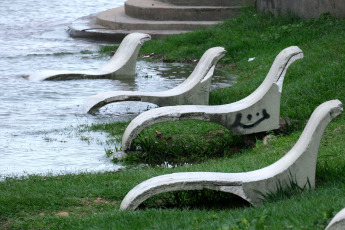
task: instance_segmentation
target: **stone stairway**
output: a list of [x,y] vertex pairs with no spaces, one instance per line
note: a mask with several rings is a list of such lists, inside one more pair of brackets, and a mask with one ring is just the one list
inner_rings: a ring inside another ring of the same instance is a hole
[[121,41],[127,34],[134,32],[138,32],[150,34],[153,39],[161,38],[168,35],[184,33],[193,30],[207,28],[229,18],[236,16],[244,7],[255,6],[255,0],[127,0],[123,7],[114,8],[97,14],[84,17],[77,20],[70,25],[68,31],[71,37],[76,37],[91,38],[101,40]]

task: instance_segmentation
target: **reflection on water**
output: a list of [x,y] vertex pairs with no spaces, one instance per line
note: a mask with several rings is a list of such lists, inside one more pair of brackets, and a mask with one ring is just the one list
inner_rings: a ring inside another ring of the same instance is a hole
[[[89,52],[80,51],[96,51],[100,44],[92,41],[71,39],[65,32],[67,25],[77,18],[83,16],[110,8],[122,5],[125,0],[73,1],[61,0],[57,1],[29,0],[2,0],[0,4],[0,15],[7,15],[0,17],[0,83],[0,177],[12,175],[22,175],[26,173],[60,173],[86,171],[115,170],[122,166],[115,165],[105,156],[104,149],[109,144],[105,142],[105,136],[100,133],[80,133],[78,127],[94,123],[106,122],[130,119],[147,109],[148,103],[129,102],[113,104],[102,109],[100,114],[96,116],[82,114],[79,107],[89,97],[101,92],[117,90],[160,91],[172,88],[181,83],[192,70],[193,66],[171,63],[151,63],[140,60],[137,65],[137,75],[134,79],[122,80],[84,80],[29,82],[23,76],[41,70],[49,69],[66,70],[87,70],[96,69],[108,61],[110,57],[100,58]],[[229,77],[220,73],[212,87],[222,87],[227,86],[232,82]]]

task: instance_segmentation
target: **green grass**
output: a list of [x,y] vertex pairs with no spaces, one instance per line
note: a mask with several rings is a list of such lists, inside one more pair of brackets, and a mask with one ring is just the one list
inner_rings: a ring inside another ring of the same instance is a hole
[[131,148],[141,152],[138,154],[132,153],[136,158],[131,160],[143,162],[153,165],[158,165],[164,163],[168,163],[174,165],[178,165],[186,163],[193,163],[200,162],[212,158],[226,156],[238,151],[242,147],[244,146],[242,138],[234,135],[225,128],[219,125],[208,122],[192,121],[183,121],[179,122],[169,122],[152,126],[142,132]]
[[[215,105],[234,102],[248,95],[257,88],[265,77],[276,55],[283,49],[292,45],[297,45],[303,50],[305,58],[291,65],[285,78],[281,103],[281,116],[294,119],[299,122],[283,134],[269,133],[274,136],[266,145],[261,139],[257,139],[254,148],[242,148],[243,139],[234,136],[222,127],[211,123],[196,121],[158,124],[143,131],[140,138],[136,140],[135,147],[141,149],[144,157],[138,160],[153,164],[167,159],[179,166],[174,168],[152,167],[130,167],[118,172],[94,173],[84,173],[77,175],[51,176],[30,176],[26,178],[8,178],[0,184],[0,229],[324,229],[334,214],[345,206],[345,114],[335,119],[327,128],[320,147],[316,173],[316,189],[297,189],[291,193],[280,192],[271,196],[259,207],[248,206],[246,202],[230,195],[209,191],[168,193],[156,196],[144,203],[139,211],[120,211],[119,206],[126,193],[140,182],[155,176],[176,172],[204,171],[213,172],[242,172],[262,168],[278,160],[291,148],[298,138],[307,120],[316,106],[327,100],[338,99],[345,102],[345,20],[334,19],[326,15],[314,20],[304,20],[293,18],[276,18],[247,11],[241,16],[209,29],[145,43],[142,52],[164,56],[166,61],[181,61],[200,57],[204,51],[213,46],[224,46],[229,53],[219,62],[228,72],[238,75],[237,83],[229,88],[212,91],[210,95],[210,103]],[[105,131],[109,133],[109,138],[119,137],[128,123],[98,124],[90,127],[96,131]],[[257,57],[253,62],[247,62],[249,57]],[[234,147],[241,146],[240,150],[232,151]],[[62,212],[69,216],[57,216]],[[184,165],[185,161],[194,163]],[[156,130],[163,135],[157,136]]]

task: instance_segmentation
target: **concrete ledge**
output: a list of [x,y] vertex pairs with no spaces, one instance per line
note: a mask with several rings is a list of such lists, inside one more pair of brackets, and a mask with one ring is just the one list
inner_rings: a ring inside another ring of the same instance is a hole
[[141,183],[128,192],[121,204],[120,208],[123,210],[134,210],[143,202],[149,198],[157,194],[174,191],[191,190],[215,190],[234,194],[241,197],[254,205],[259,205],[262,201],[264,194],[275,192],[280,184],[283,188],[290,185],[292,181],[301,187],[310,188],[315,187],[315,174],[319,145],[325,129],[330,121],[341,113],[343,109],[341,101],[336,100],[323,103],[315,109],[298,141],[286,155],[276,162],[264,168],[254,171],[239,173],[192,172],[176,173],[164,175],[152,178]]
[[123,39],[126,36],[131,33],[135,32],[136,31],[125,30],[113,30],[105,27],[101,25],[96,24],[96,19],[97,15],[88,15],[90,16],[85,16],[76,20],[70,25],[69,26],[67,31],[70,36],[74,38],[82,38],[91,39],[99,41],[108,41],[120,43]]
[[213,1],[207,0],[161,0],[161,2],[165,2],[170,3],[175,5],[192,6],[250,6],[254,7],[255,5],[255,0],[211,0]]
[[167,21],[171,20],[190,21],[217,21],[227,19],[233,17],[237,15],[241,12],[242,6],[178,6],[171,4],[157,1],[153,0],[127,0],[125,3],[125,13],[129,16],[135,18],[147,20]]
[[179,30],[182,31],[186,31],[205,28],[208,28],[220,22],[221,21],[167,21],[145,20],[131,17],[125,14],[124,7],[120,7],[112,9],[100,13],[97,15],[96,24],[103,26],[110,29],[117,30],[158,30],[169,31],[167,30],[175,31]]
[[330,13],[333,17],[345,18],[345,4],[344,0],[284,0],[256,0],[256,7],[258,11],[265,12],[269,12],[275,15],[279,14],[286,15],[288,12],[299,17],[306,18],[318,18],[321,14],[326,13]]
[[[152,39],[159,39],[171,35],[185,33],[190,32],[183,30],[146,30],[142,29],[138,30],[118,29],[112,29],[102,25],[96,24],[97,15],[90,15],[78,19],[72,23],[69,27],[67,31],[71,37],[78,38],[85,38],[100,41],[109,41],[119,43],[128,35],[136,32],[141,33],[150,34]],[[109,24],[113,24],[110,21]]]

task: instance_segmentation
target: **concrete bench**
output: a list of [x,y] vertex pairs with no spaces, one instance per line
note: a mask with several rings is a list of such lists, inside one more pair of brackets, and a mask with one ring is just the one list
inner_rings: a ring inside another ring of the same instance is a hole
[[284,77],[288,68],[294,61],[303,57],[302,51],[297,46],[292,46],[281,51],[275,60],[268,74],[262,83],[252,94],[241,100],[230,104],[214,106],[198,106],[192,105],[172,106],[154,109],[143,113],[133,119],[126,129],[122,139],[122,151],[128,151],[133,141],[139,134],[142,130],[154,124],[168,121],[191,120],[197,120],[210,121],[222,125],[230,130],[235,134],[242,135],[271,130],[279,128],[280,104],[281,95]]
[[124,210],[134,210],[143,202],[154,195],[166,192],[186,190],[200,190],[207,189],[231,193],[241,197],[253,205],[261,204],[264,194],[276,192],[278,183],[284,187],[289,185],[291,181],[302,187],[309,185],[315,188],[315,174],[318,151],[321,139],[325,129],[330,121],[335,117],[339,115],[343,110],[341,101],[335,100],[323,103],[314,111],[298,141],[288,153],[276,162],[264,168],[254,171],[239,173],[194,172],[176,173],[164,175],[152,178],[141,183],[135,187],[126,195],[121,204],[120,208]]
[[190,105],[207,105],[209,101],[209,92],[214,69],[219,59],[225,55],[225,49],[221,47],[214,47],[206,51],[191,74],[183,83],[172,89],[160,92],[143,92],[121,91],[106,92],[95,95],[87,100],[82,107],[82,110],[86,113],[93,113],[106,104],[123,101],[134,101],[149,102],[161,106],[181,105],[185,104]]
[[139,51],[141,47],[144,42],[151,39],[150,35],[139,33],[133,33],[126,36],[121,43],[116,52],[109,62],[100,68],[96,70],[90,71],[84,71],[78,72],[70,71],[48,70],[35,73],[29,76],[28,80],[32,81],[51,80],[62,80],[81,79],[90,78],[88,79],[109,78],[115,78],[134,77],[135,73],[136,62]]
[[326,228],[325,230],[344,230],[345,228],[345,208],[343,209],[334,216],[336,217],[334,217]]

